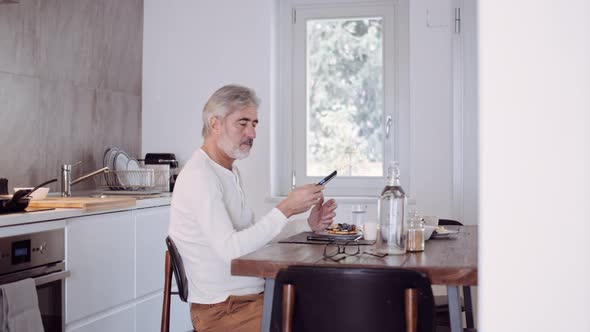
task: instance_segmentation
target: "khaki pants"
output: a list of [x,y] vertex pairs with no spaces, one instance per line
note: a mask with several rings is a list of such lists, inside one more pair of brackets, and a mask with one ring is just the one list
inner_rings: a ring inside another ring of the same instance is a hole
[[234,296],[230,296],[223,302],[212,304],[199,304],[191,303],[191,318],[193,326],[197,332],[214,331],[251,332],[260,331],[263,302],[263,294],[254,294],[256,295]]

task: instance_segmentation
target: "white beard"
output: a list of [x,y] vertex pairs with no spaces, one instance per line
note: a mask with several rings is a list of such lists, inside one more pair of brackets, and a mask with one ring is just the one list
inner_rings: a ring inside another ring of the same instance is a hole
[[235,146],[231,141],[228,140],[226,135],[221,135],[220,139],[218,141],[218,147],[223,151],[231,158],[238,160],[244,159],[249,156],[250,149],[248,149],[244,151],[240,150],[239,146]]

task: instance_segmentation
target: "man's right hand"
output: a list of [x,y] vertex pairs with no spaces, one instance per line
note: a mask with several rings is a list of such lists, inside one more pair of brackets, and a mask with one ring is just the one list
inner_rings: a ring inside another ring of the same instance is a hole
[[308,211],[313,205],[318,203],[323,197],[324,185],[308,184],[301,187],[298,187],[289,192],[288,196],[276,206],[287,218],[293,215]]

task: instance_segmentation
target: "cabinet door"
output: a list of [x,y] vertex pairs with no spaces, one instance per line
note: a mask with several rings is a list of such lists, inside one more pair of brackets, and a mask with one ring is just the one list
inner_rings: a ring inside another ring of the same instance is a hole
[[[135,307],[130,307],[121,311],[113,313],[105,317],[102,317],[89,323],[71,328],[67,325],[66,329],[67,332],[107,332],[105,331],[114,332],[129,332],[136,331],[135,327]],[[138,329],[137,331],[144,331]]]
[[[143,332],[156,332],[160,331],[161,318],[162,308],[162,299],[163,297],[161,293],[158,293],[136,304],[136,330]],[[177,330],[171,329],[169,331],[175,331]]]
[[190,306],[187,302],[182,302],[178,296],[174,295],[171,298],[170,321],[170,331],[193,331],[192,323],[190,317]]
[[66,261],[67,269],[71,271],[71,276],[66,279],[66,324],[134,299],[135,278],[134,263],[134,225],[131,211],[115,212],[69,219],[66,223]]
[[[141,332],[155,332],[160,331],[163,295],[162,293],[156,293],[156,294],[136,304],[136,331]],[[189,304],[181,301],[178,296],[172,295],[171,299],[170,318],[170,331],[178,331],[182,332],[187,331],[193,331],[192,324],[190,318],[190,313]]]
[[136,239],[136,269],[137,273],[136,292],[136,297],[140,297],[156,291],[161,291],[164,284],[164,257],[166,249],[165,240],[167,234],[170,206],[163,206],[163,207],[135,210],[134,212]]

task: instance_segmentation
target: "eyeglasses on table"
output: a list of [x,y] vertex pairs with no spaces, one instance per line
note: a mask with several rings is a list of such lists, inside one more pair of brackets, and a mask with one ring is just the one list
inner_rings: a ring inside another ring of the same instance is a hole
[[[323,257],[330,260],[335,262],[339,262],[349,256],[355,256],[361,254],[367,254],[373,256],[382,258],[388,255],[386,254],[378,254],[367,252],[361,252],[360,245],[358,241],[350,241],[345,243],[331,242],[325,245],[323,253]],[[341,255],[341,256],[336,258],[334,257]]]

